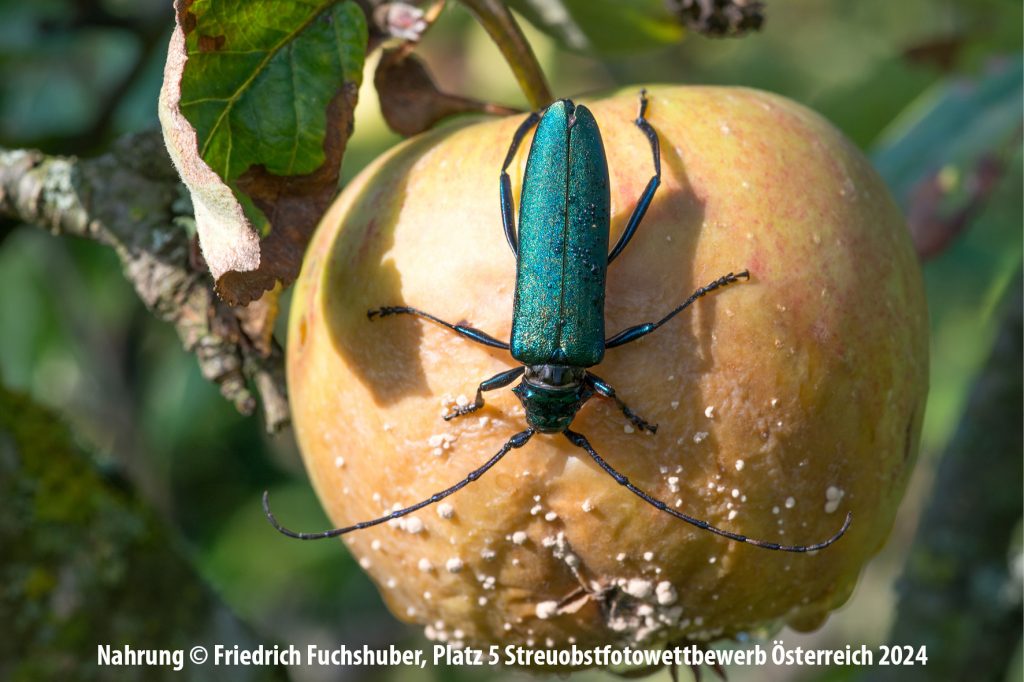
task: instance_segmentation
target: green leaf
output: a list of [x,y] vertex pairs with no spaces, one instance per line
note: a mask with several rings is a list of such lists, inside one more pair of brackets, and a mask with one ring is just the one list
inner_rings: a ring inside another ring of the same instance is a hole
[[322,164],[327,105],[344,83],[360,83],[366,42],[366,28],[362,10],[352,2],[248,0],[196,0],[188,10],[197,23],[186,39],[189,63],[182,80],[181,111],[197,130],[201,158],[224,179],[231,181],[253,165],[262,164],[270,172],[282,176],[309,173]]
[[959,218],[963,221],[948,243],[924,268],[932,332],[930,393],[923,440],[925,451],[935,451],[947,441],[962,412],[971,381],[987,357],[999,323],[997,305],[1021,265],[1023,215],[1019,192],[1022,183],[1021,108],[1024,63],[1019,54],[991,64],[987,73],[976,78],[946,78],[921,96],[883,134],[871,157],[911,220],[912,231],[939,229]]
[[528,0],[511,0],[510,6],[538,28],[553,37],[569,50],[606,54],[624,53],[656,48],[679,42],[684,34],[683,28],[667,9],[663,0]]
[[1024,62],[1017,56],[992,67],[987,75],[978,79],[948,78],[927,91],[906,109],[883,133],[872,155],[873,161],[902,205],[906,207],[910,191],[925,176],[951,164],[970,164],[983,152],[998,146],[1021,124],[1022,78],[1024,74]]
[[352,0],[176,0],[177,27],[171,41],[160,105],[161,122],[171,155],[193,197],[200,245],[223,298],[236,305],[250,302],[280,281],[288,285],[297,275],[308,238],[336,192],[341,161],[348,138],[367,45],[367,27],[363,10]]

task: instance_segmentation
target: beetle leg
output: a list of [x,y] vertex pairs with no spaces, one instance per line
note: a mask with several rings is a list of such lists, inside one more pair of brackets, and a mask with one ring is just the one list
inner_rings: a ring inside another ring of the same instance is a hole
[[799,553],[816,551],[827,547],[839,539],[848,529],[852,520],[852,514],[848,512],[840,529],[829,538],[821,542],[808,545],[785,545],[756,539],[718,528],[705,521],[688,515],[673,508],[632,484],[627,477],[615,470],[593,449],[586,437],[581,434],[566,429],[563,433],[570,442],[582,449],[607,473],[619,484],[655,508],[699,528],[734,541],[750,544],[765,549]]
[[452,330],[458,334],[483,345],[501,349],[508,350],[510,345],[489,335],[482,331],[469,326],[452,324],[416,308],[401,306],[387,306],[376,309],[372,309],[367,312],[368,319],[372,320],[376,317],[385,317],[398,314],[410,314],[428,320]]
[[652,424],[640,417],[629,408],[616,394],[615,389],[602,379],[593,374],[588,371],[586,378],[591,387],[600,395],[614,400],[628,420],[632,422],[641,431],[645,430],[651,433],[656,433],[658,427],[657,424]]
[[657,322],[649,322],[629,327],[609,338],[605,342],[605,348],[609,349],[629,343],[649,334],[667,322],[698,299],[716,289],[738,281],[742,279],[749,279],[749,272],[745,270],[739,273],[730,273],[697,290],[686,300]]
[[464,406],[457,406],[454,411],[442,417],[447,421],[468,414],[480,409],[484,406],[483,392],[499,389],[509,385],[525,371],[525,366],[520,366],[500,373],[484,381],[478,386],[474,402]]
[[385,516],[346,527],[321,532],[307,533],[294,531],[283,526],[271,512],[267,490],[263,495],[263,509],[268,520],[278,532],[293,538],[304,540],[312,540],[336,537],[354,531],[380,524],[402,517],[441,500],[451,495],[482,476],[512,449],[519,448],[526,444],[535,432],[531,427],[512,436],[495,455],[480,467],[469,473],[464,479],[452,486],[420,502],[408,507],[393,511]]
[[657,134],[646,118],[646,112],[648,101],[645,90],[641,90],[639,114],[633,123],[648,137],[652,152],[655,173],[649,181],[643,193],[635,206],[624,230],[608,257],[608,262],[611,263],[621,252],[632,238],[647,211],[655,193],[661,182],[660,146]]
[[512,196],[511,181],[507,171],[525,135],[540,119],[540,115],[536,112],[532,112],[520,125],[514,135],[501,170],[500,183],[500,199],[502,219],[506,240],[514,255],[518,255],[518,249],[514,210]]

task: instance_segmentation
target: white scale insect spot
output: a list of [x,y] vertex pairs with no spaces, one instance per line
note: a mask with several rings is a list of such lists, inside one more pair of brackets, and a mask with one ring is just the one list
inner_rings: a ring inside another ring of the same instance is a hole
[[466,407],[469,403],[469,399],[463,394],[459,394],[455,400],[456,405],[460,407]]
[[481,558],[487,561],[493,560],[497,556],[495,551],[489,548],[484,548],[480,553]]
[[701,431],[694,434],[693,439],[694,444],[698,444],[705,440],[709,434],[706,432]]
[[667,606],[676,602],[678,597],[677,593],[673,585],[668,581],[662,581],[657,584],[655,591],[656,598],[658,605]]
[[727,123],[723,123],[720,125],[720,129],[723,134],[727,135],[731,134],[731,129]]
[[429,601],[432,599],[432,593],[429,591],[424,591],[422,596],[424,600]]
[[645,599],[650,596],[653,591],[654,587],[651,581],[637,578],[634,578],[627,581],[623,588],[626,593],[638,599]]
[[776,398],[772,398],[770,402],[771,407],[773,407],[773,408],[778,406],[779,400]]
[[616,557],[616,561],[620,562],[624,562],[627,557],[628,556],[624,553],[619,553]]
[[371,549],[375,551],[379,551],[381,548],[382,544],[380,540],[378,539],[374,539],[371,543]]
[[737,516],[738,512],[735,510],[730,510],[727,516],[727,519],[731,521],[732,520]]
[[670,405],[673,410],[678,409],[679,405],[680,404],[678,400],[670,401]]
[[393,578],[388,578],[385,584],[388,589],[394,589],[397,585],[397,581]]
[[780,510],[781,509],[777,506],[773,506],[772,510],[772,514],[779,514]]
[[582,502],[581,507],[582,511],[588,513],[594,510],[594,506],[591,500],[588,498]]
[[544,517],[547,522],[552,522],[558,519],[558,514],[553,511],[548,511]]
[[623,429],[625,433],[630,434],[634,433],[635,431],[634,427],[630,423],[626,423],[625,425],[624,423]]
[[531,515],[535,516],[539,514],[543,511],[543,508],[539,503],[531,508],[530,513]]
[[740,493],[739,489],[734,488],[731,492],[731,496],[734,498],[738,498],[739,497],[741,493]]
[[826,491],[826,502],[824,506],[824,511],[827,513],[834,513],[837,509],[845,493],[843,490],[831,484]]
[[717,557],[710,557],[708,560],[709,565],[710,564],[712,564],[716,563],[717,559]]
[[478,598],[478,605],[482,607],[487,605],[488,601],[487,597],[482,596]]
[[791,509],[795,506],[796,502],[794,497],[790,496],[785,500],[784,504],[787,509]]
[[339,469],[343,468],[345,465],[345,459],[341,456],[336,456],[334,463],[335,467]]
[[445,450],[450,449],[452,444],[457,440],[457,437],[450,434],[433,434],[428,439],[428,446],[432,448],[431,453],[435,456],[441,456]]
[[423,531],[424,527],[423,521],[419,518],[414,516],[406,519],[404,523],[404,529],[411,534],[417,534]]
[[679,480],[680,480],[678,476],[672,476],[667,479],[667,481],[670,492],[676,493],[680,491]]
[[526,542],[528,538],[527,534],[523,531],[517,531],[512,534],[511,539],[512,542],[517,545],[522,545]]
[[564,560],[567,565],[571,568],[576,568],[579,566],[580,562],[579,558],[574,554],[569,553],[565,556]]
[[390,422],[384,422],[382,426],[383,431],[388,432],[392,430],[393,426]]
[[740,459],[735,462],[735,468],[737,471],[741,471],[745,468],[745,464],[744,460]]
[[503,625],[503,629],[507,632],[512,630],[512,624],[506,621]]
[[675,506],[677,507],[681,507],[683,502],[683,500],[681,499],[677,499],[675,502]]
[[372,501],[376,503],[380,503],[381,499],[381,496],[379,492],[374,492],[371,497]]
[[359,564],[364,570],[368,570],[371,566],[371,561],[367,557],[363,557],[359,559]]
[[549,548],[554,547],[557,543],[557,538],[554,536],[547,536],[542,539],[542,546],[545,548]]
[[454,510],[453,506],[449,503],[440,503],[436,509],[436,511],[439,517],[445,519],[449,519],[453,518],[454,514]]
[[705,408],[704,412],[705,416],[709,419],[714,419],[714,413],[715,407],[712,405],[710,405]]
[[455,574],[461,572],[464,566],[464,562],[458,557],[454,557],[447,560],[445,566],[446,570],[451,573]]
[[654,558],[654,553],[650,551],[643,553],[643,559],[648,562],[652,561]]
[[481,428],[485,428],[488,424],[490,421],[490,417],[486,416],[482,416],[478,418],[478,423]]
[[422,572],[430,572],[433,568],[432,563],[426,558],[421,558],[417,565],[418,569]]
[[409,606],[406,610],[406,615],[411,618],[415,616],[416,615],[416,611],[415,607],[411,606]]

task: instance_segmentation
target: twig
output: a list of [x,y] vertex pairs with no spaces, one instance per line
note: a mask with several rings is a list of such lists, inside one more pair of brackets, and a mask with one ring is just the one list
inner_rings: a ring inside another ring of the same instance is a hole
[[461,0],[462,4],[474,15],[496,44],[510,66],[532,109],[537,110],[544,108],[554,99],[538,61],[514,17],[504,2],[500,0]]
[[275,432],[288,423],[289,415],[281,349],[274,342],[268,347],[246,335],[240,319],[245,317],[244,309],[232,309],[218,302],[207,273],[191,264],[189,235],[181,223],[191,218],[184,192],[168,158],[160,134],[156,131],[127,136],[117,141],[109,153],[93,159],[48,156],[36,151],[0,149],[0,215],[47,229],[53,234],[88,238],[111,247],[120,259],[124,273],[145,305],[160,319],[173,325],[185,349],[196,354],[203,376],[218,385],[222,394],[243,414],[253,414],[257,402],[248,385],[252,384],[262,403],[267,431]]

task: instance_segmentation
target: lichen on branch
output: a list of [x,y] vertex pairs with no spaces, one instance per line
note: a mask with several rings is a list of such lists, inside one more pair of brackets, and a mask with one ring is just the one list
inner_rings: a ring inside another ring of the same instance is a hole
[[274,318],[266,311],[267,301],[258,301],[244,308],[230,308],[218,299],[205,268],[196,262],[190,236],[182,223],[191,219],[191,211],[158,131],[126,136],[118,141],[108,154],[92,159],[50,156],[31,150],[0,150],[0,215],[49,230],[52,234],[87,238],[112,248],[121,262],[123,272],[144,304],[160,319],[174,327],[185,349],[195,354],[204,377],[218,385],[222,394],[243,414],[252,414],[260,397],[267,431],[275,432],[288,423],[289,415],[281,349],[268,334]]

